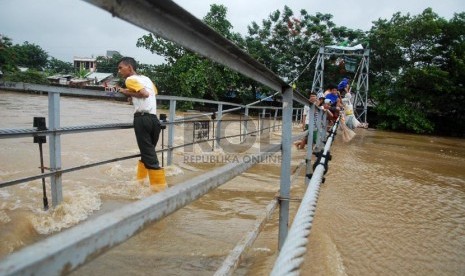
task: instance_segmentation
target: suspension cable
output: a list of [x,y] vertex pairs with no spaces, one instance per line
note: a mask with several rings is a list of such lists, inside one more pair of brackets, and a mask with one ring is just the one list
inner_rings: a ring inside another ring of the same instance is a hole
[[308,68],[312,62],[318,54],[318,50],[317,52],[308,63],[296,78],[295,78],[290,82],[287,84],[291,84],[297,81],[300,77]]
[[360,61],[359,65],[358,66],[355,74],[349,89],[349,93],[351,92],[352,88],[353,85],[356,78],[361,67],[361,63],[363,62],[363,57]]

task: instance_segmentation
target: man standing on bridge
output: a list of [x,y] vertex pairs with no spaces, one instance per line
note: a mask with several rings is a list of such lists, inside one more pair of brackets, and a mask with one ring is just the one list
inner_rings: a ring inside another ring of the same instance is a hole
[[155,148],[158,141],[161,129],[161,125],[156,114],[157,111],[156,100],[157,89],[151,80],[145,76],[137,74],[137,63],[132,57],[123,57],[118,64],[118,74],[125,79],[125,84],[126,88],[119,88],[118,91],[126,96],[131,97],[134,108],[134,129],[137,142],[141,155],[141,160],[139,160],[137,170],[137,178],[141,183],[149,175],[150,184],[153,190],[158,191],[164,190],[167,186],[164,169],[160,167]]

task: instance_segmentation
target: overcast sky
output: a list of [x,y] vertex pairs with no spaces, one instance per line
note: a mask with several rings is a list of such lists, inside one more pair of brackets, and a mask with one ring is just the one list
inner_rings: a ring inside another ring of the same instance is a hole
[[[132,56],[142,63],[151,64],[159,64],[164,60],[144,49],[136,47],[137,39],[148,32],[112,16],[107,12],[83,1],[77,0],[0,0],[0,33],[12,39],[14,44],[21,44],[25,41],[38,45],[51,56],[70,63],[74,56],[85,57],[104,55],[107,50],[117,50],[123,55]],[[422,12],[425,8],[430,7],[440,16],[449,19],[457,12],[465,12],[465,0],[318,0],[206,0],[176,0],[175,2],[198,18],[204,17],[213,3],[225,5],[228,9],[227,19],[232,23],[234,31],[245,35],[249,24],[253,21],[259,23],[275,10],[282,10],[285,5],[289,6],[297,15],[302,8],[312,15],[318,12],[332,14],[334,23],[338,26],[345,26],[352,29],[361,29],[366,31],[371,28],[372,22],[380,18],[390,19],[395,12],[399,11],[405,14],[417,15]]]

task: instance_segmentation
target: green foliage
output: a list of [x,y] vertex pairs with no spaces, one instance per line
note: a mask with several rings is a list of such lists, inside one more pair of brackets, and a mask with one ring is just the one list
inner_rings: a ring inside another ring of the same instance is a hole
[[[233,32],[231,23],[227,19],[227,7],[213,3],[203,21],[226,38],[233,42],[257,60],[286,80],[291,81],[298,77],[297,89],[302,91],[311,86],[315,66],[306,67],[320,46],[335,44],[342,45],[353,45],[361,43],[370,48],[370,97],[379,116],[379,127],[389,129],[419,133],[433,133],[439,131],[447,131],[464,135],[465,131],[465,41],[465,13],[457,13],[449,21],[440,17],[429,8],[418,15],[396,13],[389,19],[378,19],[368,33],[333,24],[331,14],[316,13],[312,15],[303,9],[296,13],[286,6],[281,10],[276,10],[260,22],[252,22],[248,27],[248,34],[244,36]],[[256,91],[267,94],[274,92],[258,83],[162,38],[153,34],[148,34],[138,39],[137,45],[165,58],[166,63],[161,65],[140,65],[139,73],[146,75],[155,82],[161,94],[214,99],[223,99],[227,92],[234,91],[245,104],[254,101]],[[19,65],[40,70],[46,68],[51,73],[66,72],[71,65],[52,58],[47,63],[48,55],[39,46],[26,42],[22,45],[14,45],[8,37],[0,36],[0,68],[11,81],[42,82],[45,77],[36,71],[15,74]],[[325,60],[325,83],[336,83],[347,74],[342,67],[336,66],[336,59],[332,57]],[[97,57],[98,71],[117,73],[117,63],[121,56]],[[83,77],[89,72],[82,70],[76,74]],[[185,103],[184,108],[192,108],[192,103]]]
[[48,62],[46,68],[47,71],[51,74],[68,74],[73,73],[74,69],[73,64],[70,62],[65,62],[52,57]]
[[101,56],[96,57],[96,65],[98,72],[107,73],[111,73],[114,75],[112,76],[117,76],[118,70],[118,63],[121,59],[123,56],[119,54],[115,54],[111,57]]
[[[18,71],[18,67],[25,67],[33,70],[25,74],[18,73],[17,77],[20,79],[38,79],[40,82],[40,78],[33,77],[35,70],[41,71],[48,65],[48,54],[39,46],[26,41],[21,45],[18,44],[14,45],[11,39],[0,34],[0,69],[8,73],[9,72],[13,73]],[[12,75],[10,73],[10,78],[17,78]]]
[[2,70],[6,72],[14,71],[15,69],[15,65],[13,61],[12,47],[13,45],[12,40],[9,38],[0,34],[0,70]]
[[[306,69],[306,67],[312,59],[320,46],[334,44],[344,41],[349,44],[356,44],[365,41],[365,34],[359,30],[352,30],[345,27],[337,27],[331,20],[333,15],[318,13],[314,15],[309,14],[306,10],[302,9],[299,15],[295,15],[289,7],[285,6],[282,12],[277,10],[270,14],[268,18],[262,21],[261,25],[254,22],[249,25],[248,30],[249,35],[244,39],[243,46],[248,53],[286,80],[291,81],[297,78],[297,89],[303,91],[311,86],[313,79],[314,65]],[[336,82],[347,73],[341,74],[335,64],[335,58],[326,63],[325,83]]]
[[24,72],[10,72],[6,74],[3,78],[5,81],[18,82],[30,83],[41,84],[48,84],[48,81],[44,73],[33,69],[30,69]]
[[435,118],[445,117],[458,122],[463,121],[463,107],[465,103],[465,92],[463,82],[465,78],[464,68],[465,52],[465,14],[456,14],[450,22],[441,18],[430,9],[425,9],[422,14],[415,16],[394,14],[390,20],[381,19],[375,22],[369,34],[369,43],[371,47],[371,61],[370,68],[372,76],[371,95],[376,105],[376,110],[382,121],[379,127],[396,130],[411,131],[418,133],[429,133],[434,132],[437,126]]
[[16,65],[33,69],[39,70],[43,70],[46,66],[48,62],[48,54],[39,46],[34,44],[30,44],[30,43],[26,41],[21,45],[17,44],[12,47],[14,52],[14,57],[13,59]]
[[89,71],[83,68],[79,69],[81,70],[76,71],[74,75],[76,75],[74,76],[80,79],[82,79],[86,78],[86,77],[89,73]]
[[[286,5],[282,11],[276,10],[260,24],[253,22],[248,26],[249,34],[245,37],[231,31],[232,26],[226,18],[227,8],[221,5],[214,4],[204,18],[204,22],[246,51],[253,57],[278,74],[283,78],[290,81],[299,76],[321,45],[346,41],[350,43],[358,43],[364,39],[364,32],[341,28],[337,29],[332,21],[332,15],[319,13],[311,15],[302,9],[299,16],[294,16],[294,12]],[[158,68],[161,75],[157,76],[159,88],[164,93],[189,97],[206,97],[212,99],[221,99],[229,91],[234,91],[245,104],[255,99],[256,90],[269,95],[274,92],[250,79],[210,61],[153,34],[148,34],[139,39],[137,45],[145,48],[156,54],[163,56],[167,62],[165,66]],[[301,75],[297,84],[300,90],[308,88],[312,82],[313,73],[308,71]],[[337,71],[335,67],[330,77],[335,77]]]
[[[158,73],[156,77],[157,83],[160,93],[174,95],[189,97],[217,99],[221,98],[229,87],[234,86],[238,77],[238,74],[220,65],[214,63],[190,51],[165,40],[154,34],[148,34],[138,39],[137,47],[143,47],[149,50],[153,53],[163,56],[168,64],[155,68]],[[226,18],[226,14],[227,10],[225,6],[213,4],[209,12],[205,17],[203,21],[227,38],[232,40],[240,38],[240,36],[231,32],[232,25]],[[192,108],[192,103],[183,103],[185,108]]]

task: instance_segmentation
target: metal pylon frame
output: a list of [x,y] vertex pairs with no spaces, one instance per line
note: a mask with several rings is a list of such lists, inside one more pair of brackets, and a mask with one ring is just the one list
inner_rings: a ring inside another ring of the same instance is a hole
[[[368,94],[369,88],[369,55],[370,51],[369,49],[365,49],[363,54],[362,59],[360,66],[360,73],[358,76],[356,89],[355,94],[354,103],[353,101],[355,115],[358,120],[367,123]],[[362,118],[363,115],[363,120]]]
[[354,106],[354,112],[357,119],[367,124],[367,107],[369,87],[369,57],[370,51],[369,49],[357,50],[350,50],[336,49],[326,46],[321,46],[318,51],[318,54],[312,86],[312,91],[319,93],[324,91],[324,62],[325,56],[337,55],[340,56],[358,56],[362,57],[360,64],[360,72],[358,75],[353,104]]
[[323,92],[324,90],[323,86],[324,66],[324,59],[325,49],[324,47],[320,47],[318,53],[317,61],[315,67],[315,71],[312,86],[312,91],[318,93]]

